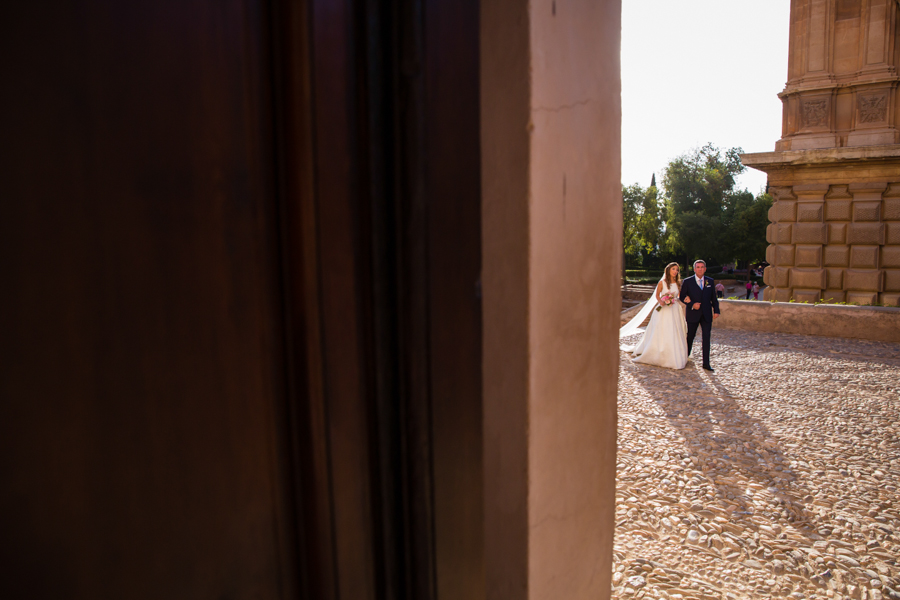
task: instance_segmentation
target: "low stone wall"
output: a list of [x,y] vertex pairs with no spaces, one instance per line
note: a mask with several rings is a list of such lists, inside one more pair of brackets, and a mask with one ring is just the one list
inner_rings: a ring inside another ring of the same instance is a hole
[[900,342],[900,308],[834,305],[812,305],[792,303],[774,303],[762,301],[730,300],[719,300],[721,315],[715,322],[716,327],[759,331],[860,339],[894,342]]
[[627,286],[622,286],[621,292],[623,299],[636,300],[647,300],[654,292],[654,286],[647,286],[629,285]]

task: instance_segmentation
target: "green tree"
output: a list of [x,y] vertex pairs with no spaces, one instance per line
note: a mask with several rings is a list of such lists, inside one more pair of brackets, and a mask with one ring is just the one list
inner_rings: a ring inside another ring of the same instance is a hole
[[646,189],[637,184],[629,186],[623,186],[623,248],[626,264],[630,266],[639,266],[643,264],[645,255],[657,251],[662,231],[663,218],[660,210],[658,190],[654,185]]
[[668,204],[676,215],[691,212],[702,214],[711,217],[718,217],[725,208],[728,194],[733,193],[736,182],[735,177],[745,170],[740,160],[741,148],[732,148],[724,152],[710,143],[671,161],[664,173],[663,184]]
[[727,233],[725,248],[732,259],[749,263],[764,261],[767,246],[766,235],[766,230],[769,223],[768,212],[772,205],[774,200],[769,194],[764,193],[754,197],[750,192],[745,191],[734,194],[725,212],[725,229]]
[[712,217],[697,211],[691,211],[683,213],[674,213],[670,208],[667,213],[665,248],[675,255],[684,255],[684,264],[690,264],[692,259],[701,258],[705,259],[716,258],[721,254],[721,241],[723,237],[720,217]]
[[671,161],[665,171],[663,178],[665,214],[665,231],[662,245],[667,252],[684,257],[686,264],[695,258],[711,259],[720,262],[733,258],[730,254],[729,238],[732,234],[729,229],[732,220],[729,211],[737,196],[745,192],[735,191],[736,177],[745,170],[740,160],[741,148],[733,148],[723,151],[710,143]]
[[623,186],[622,194],[623,198],[623,240],[624,266],[639,266],[641,262],[639,231],[638,223],[640,215],[641,195],[640,186],[636,185],[628,187]]

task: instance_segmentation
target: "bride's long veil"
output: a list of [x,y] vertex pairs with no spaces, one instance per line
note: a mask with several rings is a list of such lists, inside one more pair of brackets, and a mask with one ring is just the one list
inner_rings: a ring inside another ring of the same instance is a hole
[[[651,296],[636,315],[630,321],[620,328],[619,335],[620,339],[641,331],[640,326],[650,313],[657,305],[656,292],[659,282],[658,282]],[[664,278],[659,281],[664,281]]]

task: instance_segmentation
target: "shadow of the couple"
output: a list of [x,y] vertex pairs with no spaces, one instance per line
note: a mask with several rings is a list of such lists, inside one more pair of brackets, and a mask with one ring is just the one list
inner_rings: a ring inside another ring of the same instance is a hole
[[[812,575],[804,561],[783,555],[781,550],[800,545],[807,547],[822,539],[815,531],[814,518],[807,508],[813,497],[799,483],[777,438],[762,421],[748,414],[741,406],[740,402],[720,380],[718,375],[701,370],[698,365],[690,363],[684,371],[679,372],[653,367],[629,369],[623,375],[623,382],[646,398],[651,398],[683,444],[681,475],[691,483],[684,490],[690,500],[689,519],[694,527],[707,522],[703,542],[721,558],[733,561],[756,561],[773,569],[795,570],[806,577]],[[773,564],[779,557],[786,560]]]

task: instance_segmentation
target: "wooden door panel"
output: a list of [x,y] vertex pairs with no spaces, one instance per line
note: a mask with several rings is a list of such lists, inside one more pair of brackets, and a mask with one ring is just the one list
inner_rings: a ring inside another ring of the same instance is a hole
[[97,0],[44,5],[20,4],[3,21],[1,67],[7,89],[2,105],[4,140],[0,246],[7,285],[1,317],[3,376],[0,380],[0,468],[5,492],[0,497],[4,573],[16,574],[0,581],[0,596],[28,598],[281,598],[291,591],[289,527],[285,515],[278,423],[285,399],[274,195],[264,23],[260,2],[117,2]]
[[363,0],[74,0],[63,3],[19,3],[7,8],[0,23],[0,129],[4,148],[0,168],[0,435],[0,553],[2,598],[216,598],[478,598],[482,585],[480,302],[476,285],[480,268],[477,1],[405,0],[395,4]]
[[426,150],[430,165],[426,179],[429,202],[429,263],[431,394],[433,410],[434,494],[437,598],[474,600],[484,597],[483,477],[482,460],[481,300],[480,296],[481,256],[481,218],[479,60],[479,2],[472,0],[457,0],[452,3],[427,2],[425,27],[427,76],[425,111],[428,130]]

